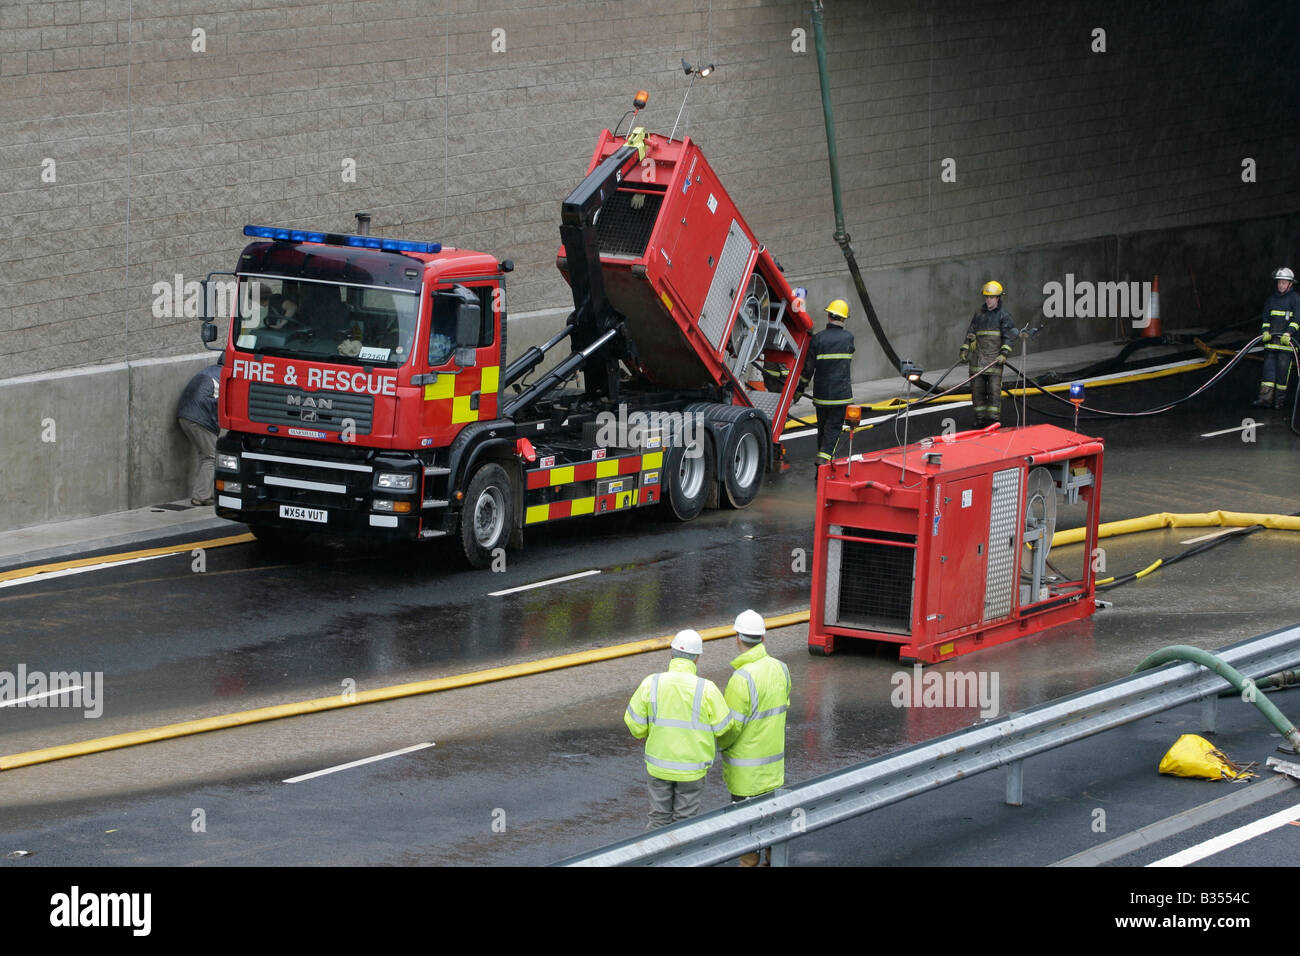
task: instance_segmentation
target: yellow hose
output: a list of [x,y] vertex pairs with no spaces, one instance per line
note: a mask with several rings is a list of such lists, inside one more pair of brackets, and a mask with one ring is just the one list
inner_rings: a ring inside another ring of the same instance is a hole
[[[153,742],[284,718],[472,686],[659,650],[667,649],[673,637],[665,636],[508,666],[357,692],[350,695],[337,694],[326,697],[204,718],[0,757],[0,771]],[[809,621],[810,611],[806,610],[765,618],[766,628],[775,629]],[[719,626],[698,631],[704,640],[714,640],[736,635],[735,627]]]
[[[1140,517],[1103,523],[1098,526],[1098,537],[1101,538],[1173,527],[1247,527],[1259,525],[1276,530],[1300,531],[1300,517],[1287,515],[1227,512],[1220,510],[1206,513],[1158,513]],[[1083,542],[1086,536],[1084,527],[1057,531],[1052,540],[1052,547]]]
[[[1200,362],[1152,372],[1137,373],[1120,377],[1086,382],[1089,389],[1151,380],[1199,370],[1217,364],[1218,358],[1217,353]],[[1020,396],[1036,393],[1040,391],[1055,392],[1064,392],[1069,390],[1070,382],[1039,387],[1003,389],[1004,393],[1010,396]],[[933,404],[966,401],[973,399],[970,393],[956,393],[949,395],[927,399],[919,398],[911,402],[926,401]],[[902,403],[901,397],[867,406],[874,410],[888,410]]]

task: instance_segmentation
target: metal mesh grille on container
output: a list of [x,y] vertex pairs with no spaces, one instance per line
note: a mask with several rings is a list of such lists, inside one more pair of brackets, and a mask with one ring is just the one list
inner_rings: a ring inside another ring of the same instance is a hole
[[993,478],[985,594],[982,620],[986,622],[1007,616],[1011,610],[1017,552],[1021,542],[1021,527],[1019,523],[1021,492],[1021,468],[1015,467],[995,472]]
[[[595,224],[599,251],[603,255],[622,255],[639,257],[643,254],[656,221],[663,196],[659,194],[616,191],[601,210]],[[633,198],[639,196],[644,201],[640,208],[634,208]]]
[[[915,548],[888,544],[846,540],[841,542],[840,560],[838,621],[841,625],[900,634],[910,633],[914,579]],[[914,544],[915,536],[863,529],[843,528],[845,536],[892,540]]]
[[699,327],[716,350],[722,348],[724,333],[738,294],[742,289],[747,278],[746,271],[753,248],[740,224],[733,219],[704,304],[699,317]]

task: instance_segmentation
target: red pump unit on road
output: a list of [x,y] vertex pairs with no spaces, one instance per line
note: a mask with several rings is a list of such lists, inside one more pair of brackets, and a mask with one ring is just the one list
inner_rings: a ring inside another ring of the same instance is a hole
[[[838,638],[857,638],[897,644],[901,660],[933,663],[1092,615],[1095,608],[1095,576],[1091,556],[1097,541],[1103,442],[1047,424],[1017,429],[992,428],[929,439],[908,446],[837,460],[824,468],[818,490],[809,645],[810,653],[831,654]],[[1085,504],[1085,539],[1078,579],[1060,580],[1049,574],[1047,559],[1055,526],[1058,501]]]

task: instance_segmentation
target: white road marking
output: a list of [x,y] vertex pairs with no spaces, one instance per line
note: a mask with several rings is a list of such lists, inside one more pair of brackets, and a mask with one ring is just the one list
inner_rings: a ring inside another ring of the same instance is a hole
[[600,569],[595,569],[521,586],[488,593],[490,596],[501,596],[584,577],[602,573]]
[[1247,425],[1243,425],[1207,433],[1202,433],[1200,437],[1205,438],[1214,437],[1239,432],[1251,428],[1257,428],[1264,427],[1268,422],[1257,422]]
[[[913,417],[969,407],[973,404],[969,401],[961,401],[927,406],[910,411],[909,415]],[[858,427],[860,429],[866,426],[874,426],[898,417],[896,411],[885,413],[862,419]],[[790,432],[783,432],[777,441],[783,442],[792,439],[804,437],[816,434],[816,427]]]
[[72,685],[61,689],[44,692],[13,700],[0,702],[0,707],[17,706],[27,702],[47,697],[63,695],[84,689],[82,685]]
[[0,588],[26,584],[66,576],[89,572],[111,567],[116,567],[139,562],[155,560],[164,557],[170,557],[183,552],[179,550],[170,554],[156,555],[117,561],[108,561],[98,564],[75,568],[71,568],[39,573],[6,581],[0,582]]
[[332,773],[360,766],[434,746],[435,742],[425,742],[387,753],[358,760],[283,780],[284,783],[297,783]]
[[1229,534],[1243,529],[1237,527],[1224,529],[1194,538],[1185,540],[1179,543],[1186,544],[1193,544],[1209,540]]
[[1148,867],[1182,867],[1206,858],[1280,827],[1300,818],[1300,804],[1297,805],[1228,832],[1162,859],[1147,864]]

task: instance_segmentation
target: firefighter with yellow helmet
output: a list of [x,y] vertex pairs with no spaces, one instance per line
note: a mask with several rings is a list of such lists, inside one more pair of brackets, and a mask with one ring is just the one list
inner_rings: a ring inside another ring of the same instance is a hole
[[800,384],[800,393],[805,390],[810,379],[814,380],[813,401],[817,415],[818,455],[816,463],[818,467],[832,460],[843,426],[846,408],[852,401],[851,362],[855,347],[853,334],[843,327],[849,316],[849,305],[844,299],[835,299],[826,307],[827,327],[814,335],[811,341],[811,363],[806,363]]
[[983,287],[984,305],[971,319],[964,342],[960,350],[960,360],[969,362],[975,428],[981,428],[1000,421],[1001,403],[1001,382],[1004,363],[1012,351],[1018,332],[1010,316],[1001,305],[1004,289],[998,281],[989,281]]

